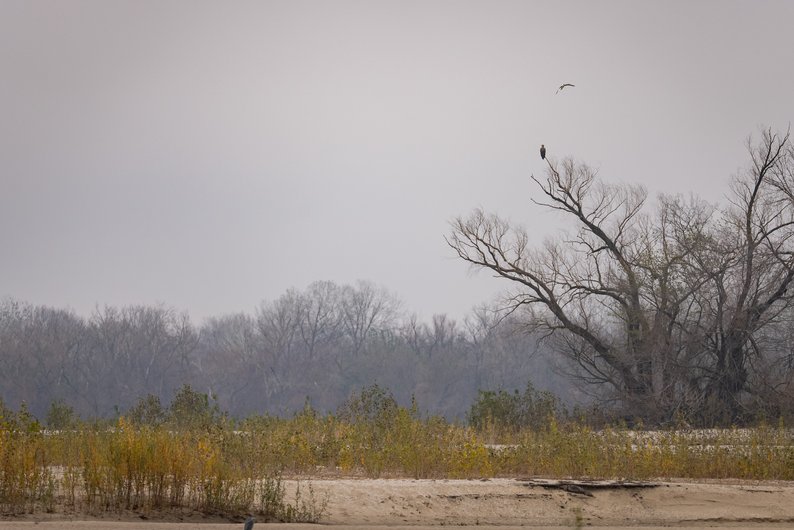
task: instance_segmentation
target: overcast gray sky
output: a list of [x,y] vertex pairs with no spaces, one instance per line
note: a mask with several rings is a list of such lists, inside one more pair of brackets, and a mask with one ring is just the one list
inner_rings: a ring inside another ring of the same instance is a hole
[[[424,318],[443,311],[458,317],[505,286],[484,274],[473,275],[443,242],[450,220],[479,206],[525,224],[541,241],[554,219],[531,205],[530,174],[544,171],[537,149],[544,142],[551,156],[573,156],[596,167],[606,180],[642,183],[653,192],[695,192],[717,201],[746,156],[743,143],[761,124],[784,130],[794,116],[794,1],[531,2],[527,1],[59,1],[0,0],[0,295],[90,313],[96,304],[164,303],[187,311],[197,320],[234,311],[251,311],[259,302],[322,279],[345,283],[365,278],[392,290]],[[555,96],[556,86],[566,81],[577,85]]]

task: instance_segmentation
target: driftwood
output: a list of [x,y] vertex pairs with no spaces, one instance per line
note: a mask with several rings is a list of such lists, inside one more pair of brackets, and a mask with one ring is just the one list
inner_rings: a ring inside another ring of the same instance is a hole
[[573,494],[593,497],[593,491],[601,490],[614,489],[649,488],[658,487],[658,483],[639,481],[611,480],[590,480],[546,479],[536,479],[521,479],[523,485],[529,487],[541,487],[549,489],[558,489]]

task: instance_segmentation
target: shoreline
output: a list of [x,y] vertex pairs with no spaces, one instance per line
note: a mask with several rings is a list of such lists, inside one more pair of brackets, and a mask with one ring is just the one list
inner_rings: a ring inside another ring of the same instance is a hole
[[[678,479],[641,482],[561,480],[532,478],[454,479],[421,479],[387,478],[382,479],[318,477],[284,481],[288,499],[293,499],[297,485],[301,485],[303,498],[308,500],[312,494],[315,502],[325,503],[325,513],[318,524],[345,527],[374,527],[379,526],[420,528],[437,526],[562,527],[598,526],[603,527],[702,526],[763,528],[794,527],[794,482],[783,481],[693,480]],[[0,518],[0,530],[13,530],[31,526],[61,530],[83,527],[124,529],[133,528],[160,529],[202,526],[205,530],[242,528],[242,520],[194,513],[163,511],[143,515],[127,512],[94,516],[78,513],[27,514]],[[317,525],[289,524],[285,528],[317,527]],[[282,525],[268,524],[267,528],[276,528]]]

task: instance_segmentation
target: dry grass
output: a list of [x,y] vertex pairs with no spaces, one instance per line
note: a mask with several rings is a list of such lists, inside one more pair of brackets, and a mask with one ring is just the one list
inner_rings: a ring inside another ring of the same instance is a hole
[[0,509],[4,515],[60,509],[97,514],[124,510],[143,513],[165,510],[186,510],[231,516],[254,513],[262,519],[289,521],[318,521],[326,510],[323,501],[315,498],[309,484],[288,502],[280,476],[312,477],[320,474],[430,478],[474,478],[500,476],[535,476],[642,479],[652,477],[770,479],[794,480],[794,443],[791,431],[781,427],[760,426],[741,430],[636,432],[625,429],[593,430],[577,424],[557,425],[553,420],[541,428],[502,432],[492,426],[478,430],[433,418],[419,418],[415,410],[391,407],[362,418],[342,419],[306,411],[290,419],[254,417],[234,427],[223,421],[205,429],[179,430],[167,427],[134,426],[123,418],[111,427],[83,426],[71,431],[45,432],[33,421],[0,424]]

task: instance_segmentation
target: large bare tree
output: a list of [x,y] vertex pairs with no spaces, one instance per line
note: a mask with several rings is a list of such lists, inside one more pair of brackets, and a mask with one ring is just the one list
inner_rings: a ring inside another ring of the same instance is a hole
[[766,130],[757,144],[750,143],[751,166],[734,180],[724,206],[712,206],[698,199],[662,196],[652,206],[643,187],[603,183],[592,168],[569,159],[559,162],[549,159],[544,179],[532,178],[539,192],[533,198],[533,203],[562,213],[572,224],[572,230],[533,248],[527,230],[479,210],[455,221],[447,241],[462,259],[511,282],[507,311],[521,310],[532,330],[573,362],[578,376],[587,382],[610,388],[629,413],[655,421],[668,419],[678,411],[710,414],[707,420],[728,423],[742,418],[741,399],[753,390],[748,384],[749,358],[767,354],[754,346],[754,340],[791,302],[786,290],[794,277],[792,245],[794,203],[792,179],[793,155],[788,136]]

